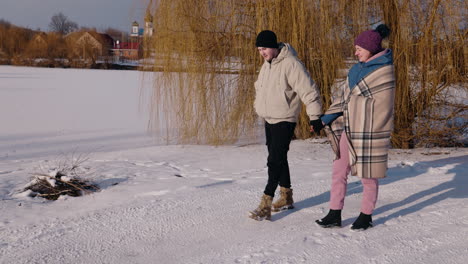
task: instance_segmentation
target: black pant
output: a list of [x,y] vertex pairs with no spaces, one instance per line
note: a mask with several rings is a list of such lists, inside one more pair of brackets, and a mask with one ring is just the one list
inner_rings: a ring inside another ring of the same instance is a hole
[[267,161],[268,171],[268,182],[265,188],[265,194],[273,197],[278,184],[282,187],[289,188],[291,187],[290,175],[287,157],[287,153],[289,149],[289,146],[293,136],[296,123],[286,122],[282,122],[275,124],[270,124],[266,122],[265,123],[266,144],[268,148],[268,157]]

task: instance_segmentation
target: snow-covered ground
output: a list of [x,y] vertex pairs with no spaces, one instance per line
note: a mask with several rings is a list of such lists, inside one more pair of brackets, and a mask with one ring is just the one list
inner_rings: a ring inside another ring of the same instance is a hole
[[[435,149],[391,150],[388,177],[381,182],[378,206],[373,216],[375,227],[363,232],[353,232],[348,228],[358,214],[362,187],[356,178],[350,177],[345,208],[343,212],[344,228],[323,230],[313,222],[327,214],[332,156],[329,145],[320,140],[293,141],[289,155],[296,209],[273,214],[272,221],[257,222],[247,217],[247,212],[257,206],[266,181],[266,148],[262,143],[237,146],[162,145],[146,134],[147,112],[140,105],[139,90],[148,88],[140,73],[132,71],[117,71],[27,68],[0,66],[0,263],[266,263],[467,263],[468,252],[468,149]],[[89,158],[83,166],[89,169],[88,176],[100,185],[102,191],[78,198],[66,197],[53,202],[24,195],[20,191],[30,180],[32,174],[70,156],[83,154]]]

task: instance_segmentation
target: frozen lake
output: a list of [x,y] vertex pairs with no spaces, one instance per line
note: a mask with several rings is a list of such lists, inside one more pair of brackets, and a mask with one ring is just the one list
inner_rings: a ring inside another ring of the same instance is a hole
[[39,155],[73,151],[84,152],[108,150],[128,146],[136,147],[151,144],[155,138],[147,133],[147,126],[149,119],[147,98],[141,98],[140,94],[145,94],[151,87],[151,81],[145,80],[141,72],[135,71],[59,69],[4,66],[0,66],[0,120],[1,124],[0,137],[0,158],[7,156],[11,158],[31,157]]

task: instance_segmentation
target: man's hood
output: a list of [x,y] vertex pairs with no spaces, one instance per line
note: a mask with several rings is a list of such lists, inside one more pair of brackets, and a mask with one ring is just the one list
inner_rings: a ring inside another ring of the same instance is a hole
[[297,53],[293,47],[288,43],[284,43],[280,42],[279,45],[280,52],[278,56],[272,60],[272,64],[275,64],[280,62],[286,58],[289,57],[293,56],[297,56]]

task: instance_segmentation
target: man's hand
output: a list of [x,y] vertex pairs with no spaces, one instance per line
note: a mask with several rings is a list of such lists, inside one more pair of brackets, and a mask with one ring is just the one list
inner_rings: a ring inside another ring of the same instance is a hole
[[311,132],[315,132],[316,134],[320,133],[320,130],[323,129],[324,126],[321,120],[319,119],[315,120],[311,120],[310,123],[311,128]]

